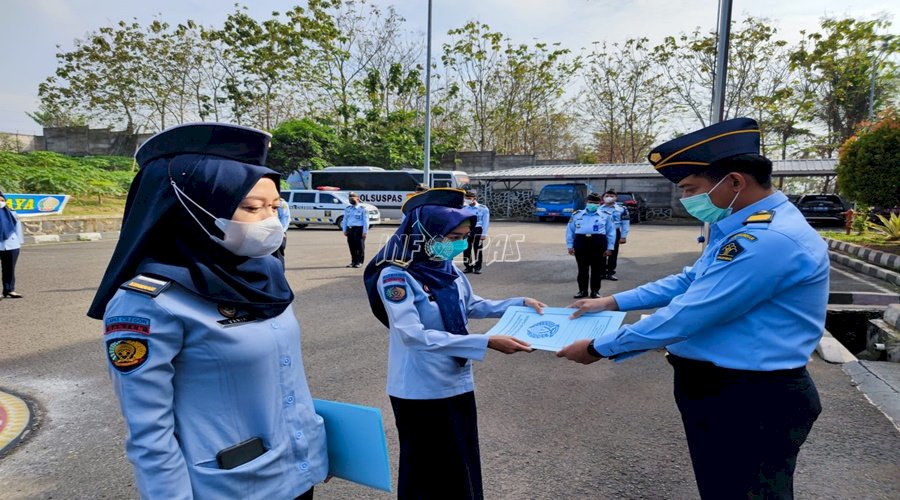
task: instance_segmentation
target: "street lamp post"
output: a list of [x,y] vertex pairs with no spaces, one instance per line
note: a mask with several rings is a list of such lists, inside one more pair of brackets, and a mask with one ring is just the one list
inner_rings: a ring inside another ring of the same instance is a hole
[[424,157],[423,180],[424,184],[428,187],[432,187],[430,175],[430,160],[431,98],[430,94],[431,82],[431,52],[432,30],[432,0],[428,0],[427,36],[426,67],[426,85],[425,108],[424,137]]

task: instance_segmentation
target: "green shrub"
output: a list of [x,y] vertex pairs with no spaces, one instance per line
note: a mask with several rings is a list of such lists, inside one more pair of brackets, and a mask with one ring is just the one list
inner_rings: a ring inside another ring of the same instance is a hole
[[837,170],[837,181],[840,191],[856,201],[883,208],[890,208],[900,204],[900,131],[900,117],[895,110],[887,110],[876,123],[863,125],[856,135],[847,140],[841,148]]

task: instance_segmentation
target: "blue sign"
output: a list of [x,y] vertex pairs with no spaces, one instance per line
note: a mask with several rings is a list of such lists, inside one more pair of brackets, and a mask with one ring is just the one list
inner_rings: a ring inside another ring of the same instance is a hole
[[18,216],[31,216],[61,214],[69,198],[69,195],[57,194],[21,194],[9,193],[5,195],[8,209],[15,211]]

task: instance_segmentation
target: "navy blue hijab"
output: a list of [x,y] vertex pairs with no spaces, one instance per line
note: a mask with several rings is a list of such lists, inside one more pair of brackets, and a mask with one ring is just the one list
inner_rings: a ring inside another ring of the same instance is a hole
[[[265,167],[217,155],[191,153],[159,156],[147,159],[131,185],[127,199],[121,233],[114,253],[88,313],[91,318],[101,319],[109,301],[122,283],[138,274],[145,274],[172,281],[198,295],[218,303],[232,306],[262,319],[275,317],[291,305],[294,297],[279,261],[273,256],[254,258],[236,256],[211,240],[176,197],[170,179],[174,180],[185,194],[216,217],[230,219],[244,197],[262,177],[269,177],[278,185],[280,178],[276,172]],[[214,220],[187,201],[187,205],[209,233],[222,237],[222,232],[214,226]],[[233,155],[211,148],[216,153]]]
[[[0,208],[0,241],[6,241],[11,235],[15,234],[17,221],[13,213],[8,207]],[[1,190],[0,194],[5,200],[5,196]]]
[[[421,284],[426,286],[435,297],[446,331],[459,335],[467,335],[466,320],[460,307],[459,291],[456,282],[457,274],[451,261],[434,261],[425,251],[425,244],[431,237],[441,238],[468,219],[474,228],[475,218],[470,212],[462,209],[435,205],[423,205],[407,213],[401,225],[375,257],[369,262],[364,273],[364,281],[372,312],[385,326],[389,326],[388,317],[381,299],[378,284],[380,273],[387,266],[400,264],[409,274]],[[466,361],[461,358],[462,364]]]

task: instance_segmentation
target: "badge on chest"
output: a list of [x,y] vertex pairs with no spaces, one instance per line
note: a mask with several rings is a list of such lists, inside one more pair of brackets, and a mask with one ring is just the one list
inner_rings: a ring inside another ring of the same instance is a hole
[[255,321],[258,319],[249,313],[237,310],[234,306],[223,304],[218,305],[218,312],[225,318],[217,321],[222,327],[229,327]]

